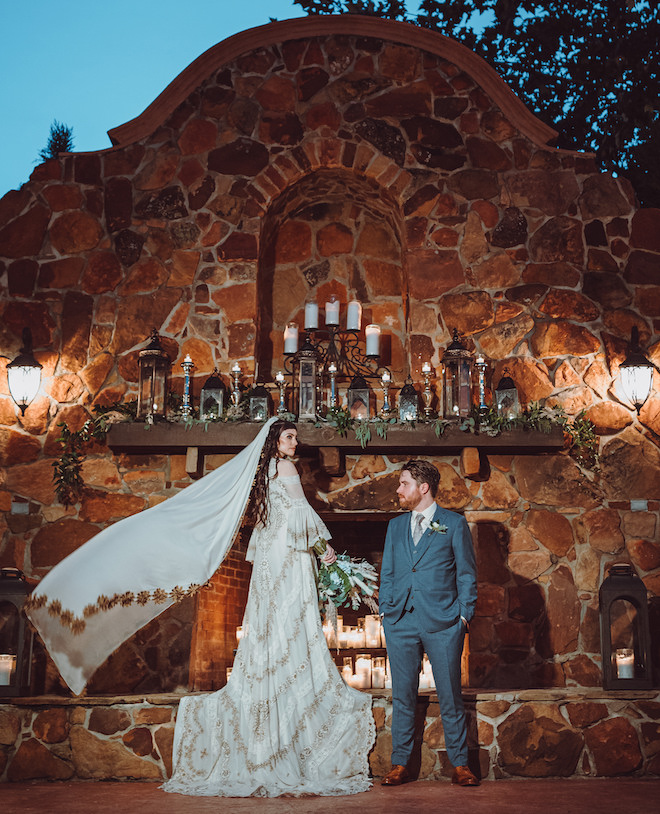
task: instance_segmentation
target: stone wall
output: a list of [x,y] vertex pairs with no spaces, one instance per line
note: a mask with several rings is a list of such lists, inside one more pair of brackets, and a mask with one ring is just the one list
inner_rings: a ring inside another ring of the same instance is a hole
[[[479,607],[471,638],[472,681],[484,687],[595,685],[600,681],[597,623],[597,589],[612,561],[632,561],[653,598],[660,594],[660,379],[639,417],[617,390],[617,372],[634,325],[651,359],[660,363],[660,210],[639,210],[627,180],[598,172],[591,156],[549,148],[552,132],[531,116],[487,65],[457,43],[405,24],[345,16],[280,22],[234,38],[199,57],[139,119],[111,131],[115,147],[94,153],[65,155],[38,167],[25,187],[0,199],[0,340],[5,357],[17,355],[23,326],[30,325],[43,371],[40,393],[21,418],[8,395],[0,395],[0,564],[20,567],[33,581],[106,525],[165,499],[190,483],[183,455],[113,454],[101,443],[89,449],[83,468],[85,487],[80,501],[67,509],[56,502],[51,477],[62,422],[79,429],[94,406],[136,397],[138,352],[155,325],[173,362],[173,389],[181,391],[181,360],[190,353],[196,365],[195,393],[216,364],[225,377],[234,361],[241,361],[247,385],[257,362],[265,380],[281,365],[282,326],[300,315],[306,298],[359,298],[368,317],[382,326],[397,387],[427,359],[436,367],[455,327],[499,374],[508,367],[524,401],[560,405],[573,417],[584,408],[600,435],[601,471],[582,470],[568,455],[489,455],[477,476],[467,477],[454,456],[432,455],[442,474],[441,503],[465,512],[474,532],[480,567]],[[330,477],[306,460],[301,463],[308,493],[317,505],[333,511],[392,509],[397,458],[369,455],[347,458],[345,475]],[[185,680],[179,647],[170,657],[171,638],[192,636],[189,620],[164,618],[166,634],[130,644],[137,656],[118,656],[123,668],[106,673],[132,684],[137,660],[157,666],[143,675],[167,691]],[[213,633],[225,655],[213,662],[220,671],[238,614],[236,593],[222,629]],[[0,393],[7,394],[3,360]]]
[[[492,780],[515,777],[660,776],[660,696],[652,692],[550,691],[465,694],[469,725],[469,761],[478,776]],[[173,732],[179,695],[153,695],[63,700],[58,698],[26,699],[14,704],[0,704],[0,781],[53,780],[163,780],[171,774]],[[436,696],[428,693],[418,700],[418,737],[410,768],[423,780],[449,780],[452,771],[444,747],[444,736]],[[377,741],[369,756],[373,777],[382,778],[391,768],[391,702],[388,691],[371,691]]]

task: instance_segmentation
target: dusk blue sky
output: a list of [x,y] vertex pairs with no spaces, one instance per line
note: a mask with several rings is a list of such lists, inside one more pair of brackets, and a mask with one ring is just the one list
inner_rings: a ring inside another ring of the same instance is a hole
[[0,196],[26,182],[36,165],[39,152],[46,144],[53,119],[73,128],[75,152],[109,148],[108,130],[137,116],[189,64],[210,47],[236,33],[269,22],[271,17],[282,20],[306,15],[292,0],[113,0],[104,3],[97,0],[24,0],[0,0],[0,107],[3,125],[0,129]]

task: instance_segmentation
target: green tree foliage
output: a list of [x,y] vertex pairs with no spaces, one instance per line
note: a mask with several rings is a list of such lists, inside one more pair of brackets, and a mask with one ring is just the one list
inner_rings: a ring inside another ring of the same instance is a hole
[[43,162],[57,157],[60,152],[71,152],[74,146],[73,137],[73,128],[54,120],[50,127],[50,131],[46,147],[39,152],[39,160]]
[[557,147],[594,152],[603,169],[629,177],[643,206],[660,206],[660,11],[657,0],[511,0],[421,0],[415,13],[406,10],[406,3],[368,0],[349,2],[326,0],[295,0],[308,14],[355,13],[409,21],[458,40],[487,60],[535,114],[558,131]]

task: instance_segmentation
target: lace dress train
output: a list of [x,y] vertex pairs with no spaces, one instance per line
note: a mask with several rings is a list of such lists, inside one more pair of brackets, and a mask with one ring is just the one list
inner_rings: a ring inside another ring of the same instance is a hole
[[322,631],[318,609],[313,555],[309,549],[319,537],[329,538],[329,532],[304,497],[298,477],[271,477],[269,493],[269,523],[253,533],[247,557],[254,562],[241,639],[227,685],[217,692],[183,698],[179,707],[174,740],[172,777],[163,787],[166,791],[194,795],[221,796],[340,795],[360,792],[370,788],[368,757],[375,735],[370,696],[346,685],[333,662]]

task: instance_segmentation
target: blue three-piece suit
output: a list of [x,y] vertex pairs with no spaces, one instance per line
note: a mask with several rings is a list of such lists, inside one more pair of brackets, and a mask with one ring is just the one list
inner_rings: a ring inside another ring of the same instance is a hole
[[461,658],[466,626],[473,617],[477,594],[476,564],[472,539],[465,517],[437,506],[433,521],[447,530],[427,528],[415,547],[411,531],[411,515],[408,511],[393,519],[388,525],[380,577],[379,606],[383,619],[392,680],[392,765],[406,765],[413,749],[416,704],[422,655],[426,652],[431,663],[440,707],[448,757],[454,766],[467,766],[467,733],[461,689]]

